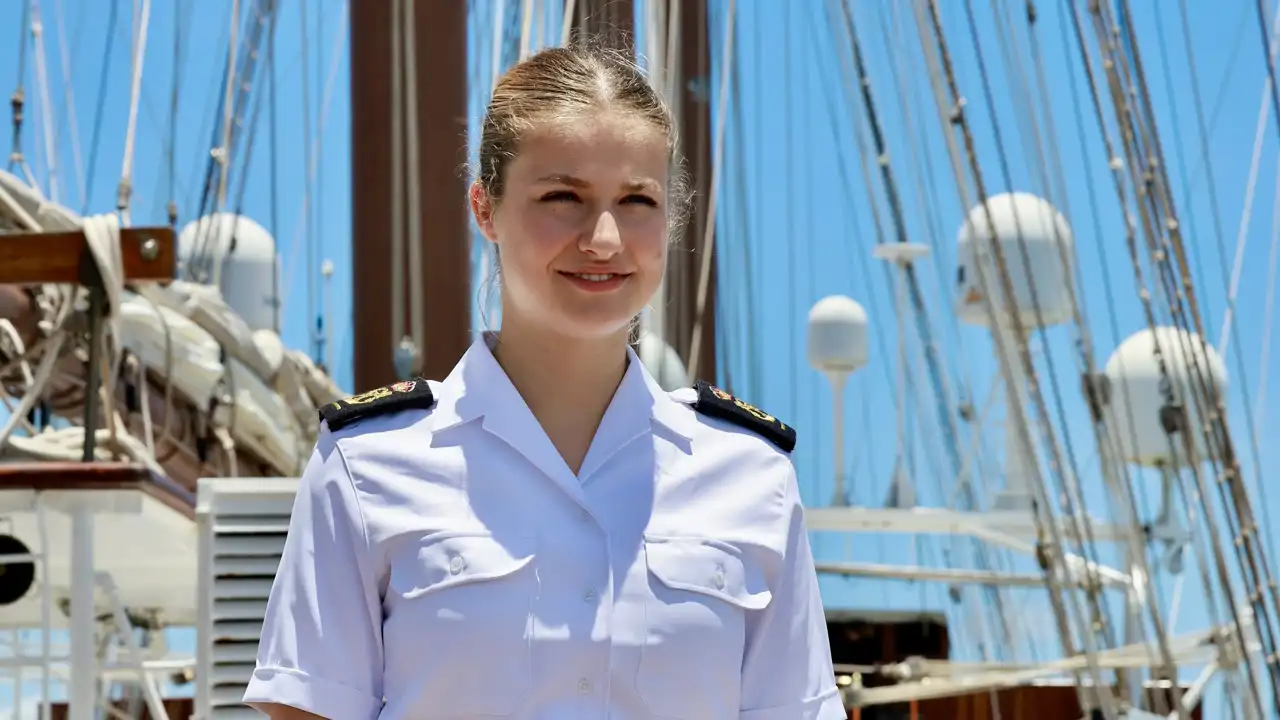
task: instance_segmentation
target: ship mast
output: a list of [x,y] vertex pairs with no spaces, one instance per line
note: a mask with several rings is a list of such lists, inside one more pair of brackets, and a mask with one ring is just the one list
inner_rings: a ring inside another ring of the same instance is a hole
[[[699,284],[707,225],[715,219],[707,216],[712,167],[711,102],[713,98],[709,44],[710,26],[708,3],[704,0],[682,0],[677,3],[680,19],[679,58],[667,58],[670,65],[679,69],[677,80],[681,146],[686,159],[693,201],[681,238],[681,247],[694,252],[671,252],[666,279],[666,340],[686,363],[690,362],[698,302]],[[716,345],[716,301],[717,273],[713,247],[701,329],[697,366],[688,368],[689,376],[718,383]]]
[[[466,209],[466,177],[459,171],[466,159],[467,77],[467,3],[463,0],[429,2],[402,1],[364,4],[351,16],[351,92],[353,317],[354,389],[358,391],[386,384],[409,374],[442,380],[463,354],[471,341],[469,222]],[[406,361],[397,369],[397,354]]]

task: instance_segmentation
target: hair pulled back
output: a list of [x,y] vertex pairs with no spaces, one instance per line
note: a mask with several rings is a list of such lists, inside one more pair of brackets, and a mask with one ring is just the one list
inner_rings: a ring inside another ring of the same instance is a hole
[[505,188],[506,170],[519,151],[520,140],[524,132],[544,121],[571,118],[593,111],[608,110],[648,123],[666,137],[669,161],[668,200],[670,221],[677,228],[682,223],[689,199],[683,159],[679,153],[676,126],[670,109],[636,63],[624,53],[601,46],[576,44],[570,47],[556,47],[542,50],[509,69],[496,85],[482,123],[476,182],[493,201],[501,201]]

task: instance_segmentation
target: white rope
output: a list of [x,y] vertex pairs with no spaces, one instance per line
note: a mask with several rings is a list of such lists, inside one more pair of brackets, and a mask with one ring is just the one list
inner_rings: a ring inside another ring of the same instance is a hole
[[0,333],[8,339],[13,350],[13,359],[18,365],[22,374],[24,383],[29,386],[33,381],[33,375],[29,363],[26,358],[26,348],[21,336],[9,319],[0,318]]
[[395,346],[399,343],[401,335],[404,331],[405,269],[405,222],[404,113],[404,53],[407,34],[401,30],[403,2],[397,1],[392,9],[391,28],[391,52],[392,58],[391,79],[391,255],[387,260],[390,267],[390,304],[392,335],[388,340]]
[[54,202],[58,202],[60,197],[59,186],[57,143],[54,127],[56,118],[50,95],[47,69],[46,66],[43,24],[38,2],[31,2],[31,30],[35,45],[34,57],[41,108],[39,113],[44,139],[49,196]]
[[422,198],[419,107],[417,64],[417,29],[415,15],[415,0],[407,0],[403,26],[405,49],[406,116],[407,160],[408,234],[407,234],[408,250],[411,334],[419,365],[412,370],[422,374],[425,361],[426,345],[425,303],[422,252],[421,204]]
[[106,317],[114,330],[121,306],[124,283],[124,274],[120,243],[120,221],[114,213],[84,217],[83,222],[83,231],[91,254],[102,278],[107,300]]
[[56,365],[65,336],[63,331],[58,329],[56,338],[46,350],[34,375],[33,381],[4,425],[0,430],[0,448],[4,447],[10,436],[19,423],[25,420],[27,415],[35,406],[42,393],[43,389],[52,376]]
[[[568,46],[571,36],[573,19],[577,12],[576,0],[566,0],[562,21],[560,45],[564,46]],[[650,2],[645,4],[651,14],[654,3]]]
[[142,78],[148,34],[150,7],[150,0],[143,0],[137,33],[134,42],[131,74],[130,107],[124,147],[123,163],[117,201],[117,206],[126,224],[130,223],[129,207],[132,190],[132,176],[138,112],[140,103]]
[[86,185],[84,175],[85,170],[80,145],[78,119],[74,98],[74,86],[71,71],[72,67],[68,52],[69,46],[66,38],[62,0],[54,0],[56,29],[58,42],[64,92],[68,122],[78,202],[82,207],[86,200]]
[[532,44],[533,4],[533,0],[522,0],[522,19],[519,52],[519,60],[524,60],[530,55]]
[[230,161],[230,139],[234,114],[235,87],[238,81],[236,70],[238,43],[237,32],[239,23],[240,7],[239,0],[233,0],[231,8],[229,50],[226,85],[224,91],[224,109],[222,142],[219,153],[219,162],[221,169],[217,194],[217,210],[222,211],[225,207]]

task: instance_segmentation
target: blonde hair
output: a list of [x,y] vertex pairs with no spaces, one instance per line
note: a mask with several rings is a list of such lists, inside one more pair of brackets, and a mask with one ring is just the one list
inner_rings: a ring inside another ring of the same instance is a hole
[[[544,49],[513,66],[498,80],[483,118],[474,181],[495,205],[504,197],[507,167],[518,154],[522,135],[538,123],[602,109],[617,112],[651,125],[665,136],[668,155],[667,201],[670,238],[678,240],[692,202],[684,157],[680,154],[676,124],[669,107],[633,59],[625,53],[599,44],[579,43],[571,46]],[[488,314],[484,300],[499,280],[500,262],[494,262],[480,286],[482,319],[487,326]]]

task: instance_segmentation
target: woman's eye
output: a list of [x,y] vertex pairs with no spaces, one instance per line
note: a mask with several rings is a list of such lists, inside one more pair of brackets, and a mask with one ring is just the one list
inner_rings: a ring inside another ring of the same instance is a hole
[[577,195],[569,191],[555,191],[545,194],[541,199],[542,202],[577,202],[579,199]]
[[657,203],[653,198],[643,195],[634,194],[625,197],[622,201],[625,204],[634,204],[636,203],[656,207]]

